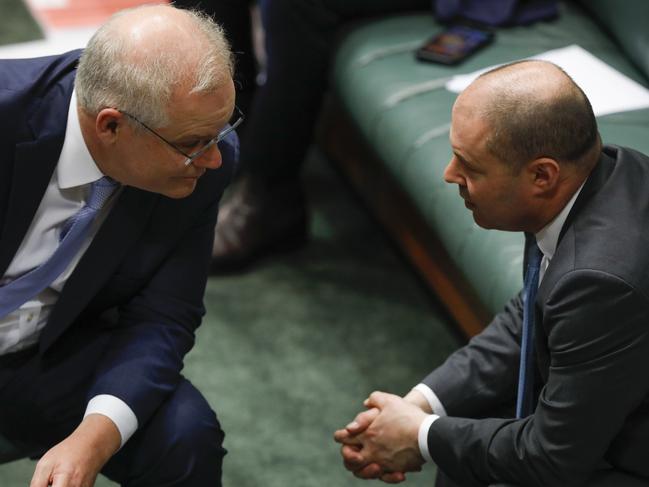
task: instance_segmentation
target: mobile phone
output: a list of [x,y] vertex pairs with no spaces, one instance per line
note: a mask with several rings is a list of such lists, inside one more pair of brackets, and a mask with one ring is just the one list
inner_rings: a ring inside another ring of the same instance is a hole
[[481,48],[487,45],[493,40],[494,34],[490,31],[462,25],[455,25],[434,36],[416,50],[415,54],[418,59],[423,61],[439,63],[449,65],[457,64]]

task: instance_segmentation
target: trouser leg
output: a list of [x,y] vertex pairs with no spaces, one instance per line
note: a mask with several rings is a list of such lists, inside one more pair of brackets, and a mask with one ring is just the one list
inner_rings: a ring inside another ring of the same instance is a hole
[[141,426],[135,434],[117,454],[110,460],[102,471],[104,475],[126,487],[151,487],[168,486],[189,487],[220,486],[223,458],[227,451],[222,447],[224,434],[214,413],[198,390],[188,380],[183,380],[176,390],[160,407],[146,424]]
[[339,29],[346,22],[374,16],[417,9],[430,9],[430,0],[261,0],[260,5],[266,38],[267,70],[266,82],[258,91],[253,102],[248,128],[242,140],[241,159],[242,169],[273,185],[288,181],[297,181],[300,165],[310,144],[315,123],[327,84],[327,73]]
[[265,34],[267,64],[266,81],[256,92],[248,118],[248,125],[242,136],[239,170],[240,180],[221,207],[213,249],[212,272],[239,270],[266,254],[295,249],[306,240],[308,219],[305,198],[300,182],[300,170],[308,148],[311,144],[313,131],[325,92],[330,61],[340,29],[347,22],[378,15],[417,9],[430,9],[429,0],[259,0]]

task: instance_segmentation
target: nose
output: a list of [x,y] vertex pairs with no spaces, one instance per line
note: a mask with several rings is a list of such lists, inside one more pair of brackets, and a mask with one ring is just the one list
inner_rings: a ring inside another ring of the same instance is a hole
[[202,154],[193,161],[193,165],[197,167],[208,169],[216,169],[220,167],[222,163],[222,156],[217,144],[214,144]]
[[458,164],[457,159],[454,155],[447,165],[444,171],[444,175],[443,176],[446,183],[453,184],[464,185],[464,179],[458,169]]

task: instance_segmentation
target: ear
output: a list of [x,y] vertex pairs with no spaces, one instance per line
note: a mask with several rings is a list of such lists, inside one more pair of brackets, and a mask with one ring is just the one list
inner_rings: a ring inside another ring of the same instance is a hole
[[118,136],[120,131],[126,123],[125,116],[119,111],[113,108],[103,108],[97,115],[95,119],[95,129],[98,137],[103,143],[108,145],[114,143]]
[[528,164],[527,170],[530,177],[530,181],[533,188],[533,192],[537,195],[547,195],[553,193],[556,189],[559,183],[560,171],[560,166],[558,162],[551,158],[543,157],[534,160]]

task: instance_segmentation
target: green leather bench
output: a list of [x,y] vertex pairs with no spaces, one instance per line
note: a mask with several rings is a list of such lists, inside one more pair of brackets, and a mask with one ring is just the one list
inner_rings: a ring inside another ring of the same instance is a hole
[[[645,0],[583,0],[561,3],[559,19],[530,26],[498,29],[494,43],[456,67],[417,62],[412,51],[433,34],[443,29],[428,12],[376,20],[355,28],[345,37],[338,48],[332,72],[333,100],[325,114],[321,138],[325,153],[337,162],[442,301],[467,335],[475,334],[522,286],[522,236],[518,234],[484,230],[476,226],[458,194],[457,187],[446,184],[441,176],[451,154],[448,138],[451,107],[457,95],[443,88],[445,81],[451,76],[535,55],[556,48],[577,44],[639,83],[649,87],[649,3]],[[649,109],[599,117],[598,122],[604,142],[630,146],[649,154]]]

